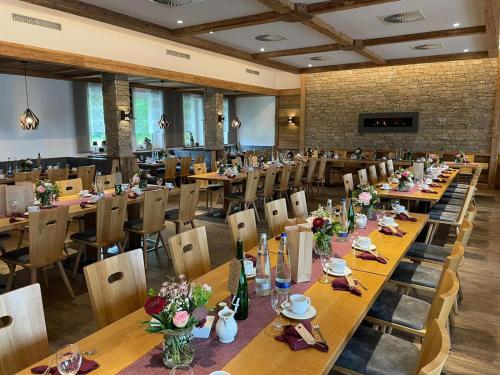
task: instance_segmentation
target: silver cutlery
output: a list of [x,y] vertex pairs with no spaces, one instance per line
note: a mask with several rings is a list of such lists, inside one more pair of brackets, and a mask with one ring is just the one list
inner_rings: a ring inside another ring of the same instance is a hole
[[318,324],[314,324],[313,327],[314,330],[318,333],[320,337],[323,342],[323,343],[327,344],[327,342],[324,337],[322,333]]

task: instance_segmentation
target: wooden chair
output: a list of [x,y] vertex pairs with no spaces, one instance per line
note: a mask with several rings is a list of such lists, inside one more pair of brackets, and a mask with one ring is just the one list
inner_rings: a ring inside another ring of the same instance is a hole
[[173,157],[169,157],[164,160],[165,167],[164,178],[165,182],[170,182],[176,185],[176,176],[177,158]]
[[315,170],[318,160],[318,158],[310,158],[308,161],[308,168],[306,176],[304,180],[303,181],[303,186],[306,193],[310,195],[315,200],[315,196],[313,188],[313,184],[315,176]]
[[[335,183],[335,179],[337,174],[340,181],[345,173],[345,164],[343,163],[335,162],[331,168],[330,168],[332,175],[333,180]],[[344,160],[348,158],[348,151],[346,150],[338,150],[334,152],[339,156],[339,160]]]
[[352,173],[349,173],[343,176],[344,186],[346,194],[347,197],[350,191],[354,190],[354,186],[353,177]]
[[325,177],[325,173],[327,158],[324,157],[320,159],[320,161],[319,166],[314,181],[317,185],[318,197],[320,194],[320,185],[322,188],[323,194],[326,194],[325,187],[326,178]]
[[49,348],[41,293],[39,284],[34,284],[0,295],[0,317],[2,317],[2,323],[7,322],[7,324],[0,324],[0,373],[5,375],[9,374],[13,374],[35,363],[48,356],[49,352]]
[[147,242],[147,237],[156,234],[157,238],[154,250],[157,251],[158,240],[161,240],[167,257],[169,256],[167,251],[166,242],[162,234],[162,230],[166,227],[164,220],[168,199],[168,189],[159,189],[157,190],[153,190],[145,191],[144,195],[143,218],[127,221],[124,225],[124,230],[128,233],[136,233],[142,237],[143,243],[144,269],[147,269],[147,255],[148,251]]
[[1,248],[2,255],[0,259],[7,263],[10,271],[5,290],[10,291],[12,286],[17,266],[30,270],[31,274],[31,284],[37,283],[37,271],[41,269],[43,270],[52,265],[57,265],[62,278],[71,298],[75,298],[74,294],[64,269],[62,263],[69,255],[65,247],[65,242],[68,219],[69,206],[64,206],[55,208],[48,210],[43,210],[29,213],[29,247],[24,247],[8,252]]
[[95,181],[96,179],[96,187],[99,191],[103,192],[102,191],[110,189],[114,189],[115,185],[115,177],[114,173],[109,175],[102,175],[96,176]]
[[142,253],[141,249],[136,249],[89,265],[84,268],[84,274],[91,302],[91,305],[97,321],[98,327],[102,328],[143,307],[147,294],[146,279]]
[[288,192],[292,166],[289,164],[283,166],[281,172],[280,177],[280,181],[278,186],[274,188],[274,190],[277,194],[278,198],[282,198],[284,194],[286,196]]
[[14,179],[15,183],[26,182],[31,182],[36,183],[40,178],[40,170],[38,169],[33,169],[32,171],[26,172],[18,172],[14,173]]
[[[464,177],[469,180],[472,178],[474,168],[464,166],[466,167],[460,167],[459,170],[459,175],[462,179]],[[473,154],[466,154],[467,161],[473,163],[475,159],[475,155]]]
[[192,157],[190,156],[186,156],[181,158],[180,174],[179,175],[181,183],[187,181],[187,177],[192,173],[190,172]]
[[117,172],[120,172],[120,160],[116,158],[114,159],[112,159],[111,169],[110,174],[113,175]]
[[295,218],[300,218],[305,219],[308,217],[308,213],[306,197],[304,191],[300,191],[290,195],[291,204],[293,212]]
[[184,274],[189,280],[193,280],[209,272],[211,268],[206,231],[205,227],[203,226],[180,233],[169,238],[169,244],[171,252],[174,269],[177,275]]
[[363,169],[358,170],[358,174],[359,182],[360,185],[365,185],[369,184],[367,173],[367,171],[365,168]]
[[371,165],[369,166],[370,184],[373,185],[377,184],[378,180],[377,172],[376,167],[376,165]]
[[[206,198],[206,206],[210,208],[211,213],[213,209],[213,192],[217,191],[220,195],[221,190],[224,186],[221,184],[211,184],[206,180],[199,180],[200,187],[200,191],[205,192]],[[207,167],[205,162],[199,163],[194,163],[194,173],[195,175],[199,174],[203,174],[207,173]]]
[[179,208],[170,210],[165,213],[165,220],[175,222],[176,233],[180,233],[181,225],[191,224],[192,228],[195,228],[194,220],[196,213],[196,207],[198,206],[200,186],[199,182],[189,184],[182,184],[180,190],[181,191],[180,195]]
[[56,183],[55,183],[58,187],[60,191],[62,197],[73,195],[78,195],[80,191],[82,191],[83,190],[82,181],[80,178],[75,178],[77,179],[73,179],[61,181],[56,181]]
[[293,191],[297,191],[301,189],[302,187],[302,179],[305,166],[305,162],[298,162],[296,165],[295,173],[294,175],[294,179],[290,188]]
[[205,163],[205,157],[202,153],[201,155],[197,155],[195,159],[195,164]]
[[247,179],[244,193],[237,193],[225,194],[224,199],[229,201],[228,208],[226,214],[225,222],[227,223],[228,217],[230,215],[232,206],[235,203],[243,204],[245,211],[247,208],[248,210],[250,203],[255,210],[255,214],[258,222],[261,222],[257,210],[256,202],[257,200],[257,188],[259,183],[260,177],[260,171],[252,171],[247,174]]
[[273,236],[277,236],[281,234],[284,230],[288,216],[286,201],[284,198],[269,202],[265,205],[266,214],[270,229]]
[[387,165],[387,173],[389,177],[393,177],[394,175],[394,169],[393,160],[391,159],[389,159],[386,161]]
[[66,168],[60,168],[56,169],[52,168],[47,170],[47,174],[48,178],[51,183],[55,183],[56,181],[67,180],[68,180],[69,176],[69,167],[64,167]]
[[97,256],[98,260],[102,260],[107,254],[107,249],[116,245],[121,252],[123,252],[122,242],[125,237],[123,231],[127,205],[127,196],[123,195],[110,198],[102,199],[97,202],[96,224],[96,228],[90,228],[75,233],[70,236],[70,239],[79,244],[79,247],[73,271],[73,277],[77,277],[76,276],[82,254],[85,250],[86,246],[90,246],[97,249]]
[[273,190],[277,174],[277,167],[275,166],[271,166],[267,168],[265,177],[264,181],[264,185],[260,192],[258,192],[259,199],[260,198],[262,198],[264,206],[266,204],[266,200],[272,200],[273,198]]
[[244,251],[251,250],[257,246],[258,239],[256,223],[254,209],[252,208],[235,213],[229,216],[228,221],[229,229],[231,238],[231,242],[235,248],[238,239],[243,240]]
[[388,177],[386,166],[385,162],[381,162],[380,164],[379,162],[379,166],[380,180],[382,181],[386,181]]
[[90,165],[92,166],[83,166],[77,167],[77,178],[81,179],[82,183],[82,186],[84,190],[88,190],[92,189],[94,181],[95,173],[95,165]]

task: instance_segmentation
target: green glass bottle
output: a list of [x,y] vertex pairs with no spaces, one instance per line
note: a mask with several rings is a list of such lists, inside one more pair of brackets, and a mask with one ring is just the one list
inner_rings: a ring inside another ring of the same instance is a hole
[[[239,305],[235,315],[235,320],[245,320],[248,316],[249,301],[248,294],[248,285],[243,263],[244,257],[243,245],[243,241],[238,239],[237,244],[237,258],[241,263],[241,268],[240,272],[238,289],[236,298],[239,298]],[[235,306],[232,307],[235,308]]]
[[349,198],[348,209],[348,213],[349,229],[349,233],[351,233],[354,231],[355,225],[355,215],[353,207],[352,192],[352,190],[349,190],[348,196]]

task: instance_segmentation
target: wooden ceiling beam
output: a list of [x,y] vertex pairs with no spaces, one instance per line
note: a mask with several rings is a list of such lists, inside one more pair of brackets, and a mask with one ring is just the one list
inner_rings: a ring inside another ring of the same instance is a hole
[[500,0],[487,0],[486,4],[485,15],[486,30],[488,49],[489,57],[493,58],[498,57],[499,53],[499,45],[500,41],[499,39],[500,27],[499,23],[500,11]]
[[252,55],[257,59],[266,59],[275,57],[290,56],[317,53],[327,52],[340,50],[341,48],[340,44],[336,43],[331,44],[310,47],[306,47],[290,49],[274,51],[259,53]]
[[307,11],[312,14],[317,14],[333,12],[352,9],[382,4],[399,1],[397,0],[329,0],[331,1],[326,1],[310,4],[307,5]]

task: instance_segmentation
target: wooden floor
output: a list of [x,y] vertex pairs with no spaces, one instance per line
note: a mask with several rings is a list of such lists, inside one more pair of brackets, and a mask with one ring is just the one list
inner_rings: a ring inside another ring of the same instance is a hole
[[[460,272],[465,297],[460,306],[460,313],[456,318],[456,327],[452,335],[452,349],[447,366],[447,374],[454,375],[496,375],[500,374],[500,223],[500,191],[481,191],[477,200],[479,210],[472,235],[467,249],[465,262]],[[42,292],[50,346],[52,351],[68,343],[74,342],[91,333],[97,329],[82,273],[75,280],[70,279],[77,298],[72,300],[67,293],[56,269],[48,271],[50,284],[48,288],[42,283]],[[228,230],[222,219],[211,217],[204,209],[200,209],[196,225],[206,225],[212,266],[215,267],[229,260],[233,255],[233,244],[230,243]],[[163,252],[159,252],[158,258],[154,253],[149,253],[149,268],[147,272],[147,286],[157,288],[167,275],[173,275],[172,265],[167,260]],[[343,189],[335,188],[327,190],[327,195],[320,197],[317,202],[324,203],[328,197],[338,201]],[[16,288],[29,283],[29,274],[21,270],[16,277]],[[442,242],[449,240],[447,230],[442,230],[437,240]],[[267,223],[263,222],[259,226],[259,231],[268,232]],[[14,238],[6,243],[11,249],[18,241]],[[0,292],[5,282],[5,276],[0,276]],[[318,203],[310,201],[309,210],[315,209]],[[169,235],[175,231],[173,224],[168,226]],[[173,209],[178,203],[172,199],[169,204]],[[5,269],[4,265],[0,263],[0,275]],[[204,202],[204,196],[199,203]]]

